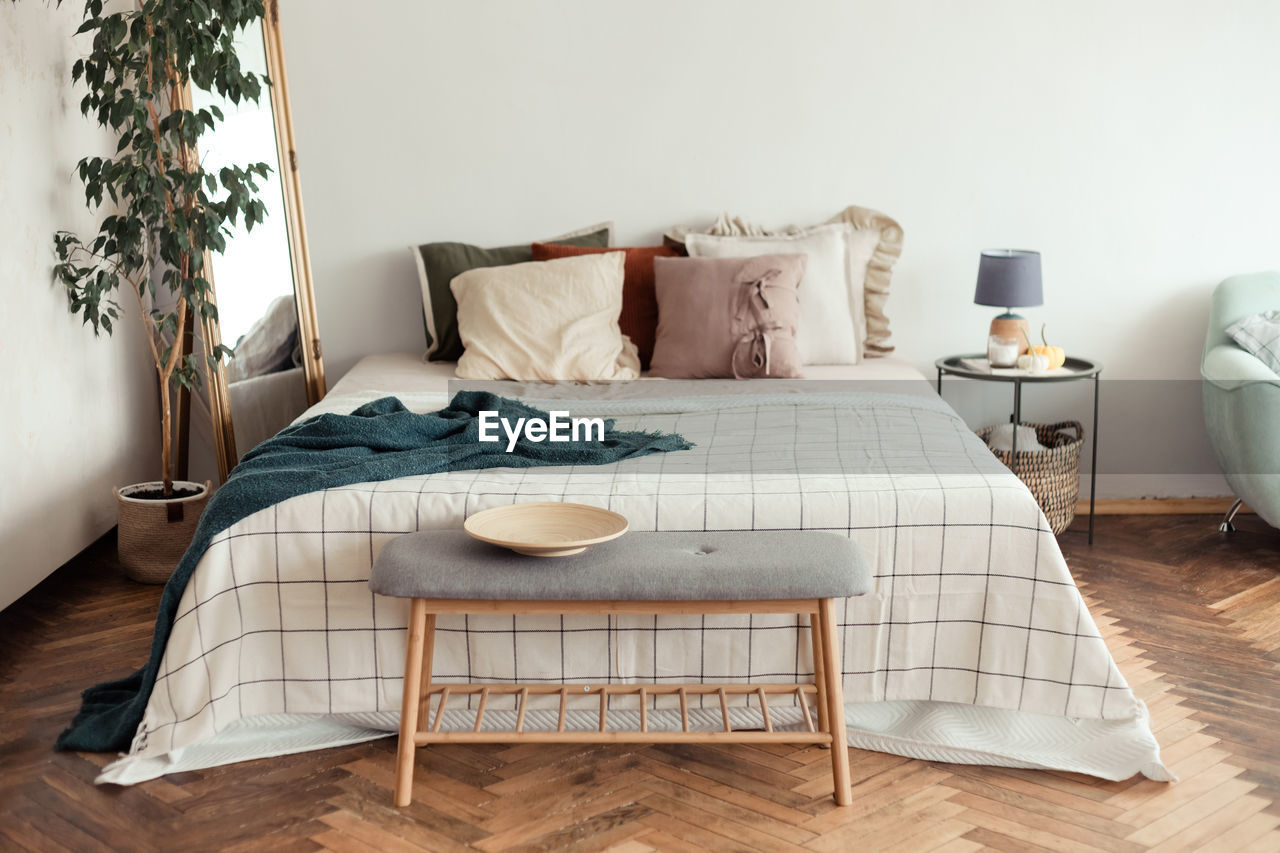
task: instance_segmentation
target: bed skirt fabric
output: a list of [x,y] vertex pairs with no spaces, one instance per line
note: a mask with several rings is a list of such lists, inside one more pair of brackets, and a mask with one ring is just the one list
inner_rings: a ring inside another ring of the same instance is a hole
[[[1139,772],[1156,781],[1173,781],[1172,775],[1148,749],[1149,723],[1145,713],[1128,721],[1073,721],[1063,718],[957,704],[918,701],[846,704],[849,746],[938,762],[1077,772],[1119,782]],[[397,734],[399,725],[399,712],[331,715],[265,714],[237,720],[209,740],[153,757],[113,763],[98,777],[97,782],[129,785],[166,775],[251,760],[350,745]],[[799,708],[770,704],[774,727],[783,730],[804,726]],[[571,730],[594,730],[599,722],[595,711],[577,710],[566,713],[566,727]],[[653,729],[680,729],[680,715],[674,710],[649,711],[648,724]],[[549,708],[527,712],[527,727],[555,730],[559,713]],[[691,727],[715,730],[721,723],[720,710],[691,709]],[[469,712],[448,711],[442,729],[469,730],[474,722]],[[759,715],[746,707],[729,709],[734,726],[759,727]],[[610,708],[609,715],[620,726],[639,727],[638,712]],[[514,711],[486,711],[494,726],[514,727]]]
[[[823,529],[854,538],[876,570],[874,590],[837,604],[852,745],[938,760],[1063,769],[1119,780],[1137,773],[1168,780],[1143,705],[1123,681],[1074,583],[1056,541],[1030,493],[938,398],[860,393],[772,393],[715,397],[663,383],[665,396],[574,404],[574,414],[616,417],[618,428],[680,433],[696,448],[593,468],[490,469],[401,478],[304,494],[257,513],[216,536],[185,593],[150,703],[129,753],[104,771],[99,780],[126,784],[181,769],[370,738],[395,727],[400,702],[407,605],[369,592],[371,562],[389,538],[415,530],[457,528],[468,515],[493,506],[532,500],[565,500],[603,506],[626,515],[634,530]],[[641,617],[442,616],[437,625],[436,678],[442,681],[792,681],[812,673],[807,628],[797,617]],[[425,412],[443,406],[443,394],[401,395],[408,407]]]

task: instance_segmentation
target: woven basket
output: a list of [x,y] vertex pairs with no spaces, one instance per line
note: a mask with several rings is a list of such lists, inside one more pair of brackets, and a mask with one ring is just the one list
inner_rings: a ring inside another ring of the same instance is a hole
[[130,496],[140,491],[163,488],[160,482],[141,483],[115,489],[118,511],[118,556],[127,578],[144,583],[166,583],[190,543],[199,519],[211,493],[211,482],[174,481],[175,488],[196,489],[200,492],[193,496],[168,501],[141,499]]
[[[1018,451],[1016,473],[1029,488],[1045,515],[1054,534],[1060,534],[1068,528],[1074,518],[1079,489],[1080,458],[1084,435],[1083,425],[1075,420],[1051,424],[1021,423],[1034,429],[1039,443],[1048,449],[1032,452]],[[991,453],[1012,469],[1012,452],[992,449]],[[996,426],[988,426],[975,431],[987,443]],[[1074,430],[1074,436],[1062,430]]]

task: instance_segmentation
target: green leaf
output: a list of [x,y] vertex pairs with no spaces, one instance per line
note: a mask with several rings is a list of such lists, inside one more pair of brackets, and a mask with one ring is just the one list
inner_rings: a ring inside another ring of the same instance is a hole
[[[96,333],[111,334],[123,320],[116,297],[123,290],[134,290],[163,307],[183,295],[200,318],[217,319],[205,266],[205,251],[222,252],[242,215],[247,228],[260,224],[267,214],[257,183],[270,173],[265,163],[231,166],[211,173],[185,155],[226,117],[217,105],[194,111],[167,111],[169,92],[191,85],[217,92],[231,103],[258,99],[267,78],[245,70],[235,51],[235,36],[264,15],[262,0],[143,0],[109,7],[120,10],[104,15],[105,0],[86,0],[80,29],[88,53],[74,62],[69,75],[80,91],[80,112],[109,129],[116,144],[112,159],[89,155],[79,160],[75,171],[91,210],[110,200],[112,207],[95,233],[81,238],[67,230],[54,233],[54,278],[67,295],[69,310]],[[174,311],[147,310],[162,337],[153,343],[167,357],[178,322]],[[194,356],[183,360],[170,379],[181,386],[200,383],[200,359]],[[213,359],[235,354],[226,346],[213,349]]]

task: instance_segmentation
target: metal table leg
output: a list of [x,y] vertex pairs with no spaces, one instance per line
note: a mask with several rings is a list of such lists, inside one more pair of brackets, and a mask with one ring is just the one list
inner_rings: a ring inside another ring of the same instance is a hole
[[1096,515],[1097,460],[1098,446],[1098,421],[1100,378],[1100,371],[1094,375],[1095,387],[1093,411],[1093,422],[1090,501],[1090,514],[1088,538],[1089,545],[1093,545],[1094,537],[1094,527]]
[[1021,419],[1021,380],[1015,377],[1014,384],[1014,399],[1013,426],[1011,448],[1011,469],[1017,477],[1017,454],[1018,429]]

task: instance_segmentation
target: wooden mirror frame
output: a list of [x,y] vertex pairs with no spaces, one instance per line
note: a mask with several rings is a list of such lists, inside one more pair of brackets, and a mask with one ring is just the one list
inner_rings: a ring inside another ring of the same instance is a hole
[[[295,142],[280,26],[278,0],[266,0],[264,17],[261,22],[276,142],[294,283],[294,293],[308,404],[313,405],[323,398],[327,390],[319,336]],[[208,384],[209,405],[213,416],[213,434],[220,478],[224,482],[240,457],[236,447],[225,364],[220,361]],[[200,330],[207,351],[211,351],[222,342],[217,323],[204,321]],[[210,259],[206,256],[206,274],[216,290]]]

